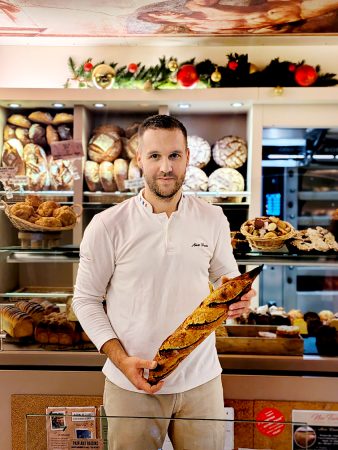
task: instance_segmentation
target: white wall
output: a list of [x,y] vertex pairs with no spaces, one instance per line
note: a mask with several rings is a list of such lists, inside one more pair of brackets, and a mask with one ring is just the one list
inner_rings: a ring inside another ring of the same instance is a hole
[[[147,65],[156,64],[159,57],[165,56],[169,58],[171,56],[177,57],[179,62],[195,57],[197,62],[208,58],[220,65],[225,64],[227,60],[226,55],[232,52],[249,55],[249,61],[260,67],[264,67],[274,58],[279,57],[281,61],[286,60],[297,62],[304,60],[311,65],[320,65],[323,72],[330,72],[338,74],[338,45],[267,45],[245,46],[228,46],[224,45],[206,46],[199,45],[189,46],[159,45],[159,41],[153,46],[88,46],[84,47],[76,46],[59,47],[53,46],[0,46],[1,69],[0,74],[0,87],[62,88],[64,83],[70,75],[67,64],[68,57],[72,56],[78,64],[82,62],[89,57],[93,57],[94,62],[105,60],[106,63],[115,62],[122,65],[132,62],[142,62]],[[159,38],[153,37],[154,42]]]

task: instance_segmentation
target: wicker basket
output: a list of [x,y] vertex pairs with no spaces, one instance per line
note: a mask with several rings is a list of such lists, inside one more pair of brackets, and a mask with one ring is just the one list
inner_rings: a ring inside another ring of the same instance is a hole
[[290,227],[290,231],[284,235],[273,237],[275,238],[267,238],[256,236],[254,236],[246,231],[245,227],[248,221],[247,221],[242,224],[240,229],[241,233],[245,236],[250,245],[251,248],[256,250],[267,251],[276,250],[282,248],[287,240],[292,238],[295,235],[296,231],[290,223],[283,221],[285,223]]
[[[75,227],[77,222],[71,225],[62,227],[50,227],[38,225],[35,224],[20,218],[14,215],[12,215],[10,211],[11,205],[9,205],[3,200],[0,201],[4,206],[5,213],[9,219],[16,229],[20,231],[41,232],[48,232],[67,231],[71,230]],[[75,204],[71,206],[77,218],[81,217],[82,211],[82,205],[78,204]]]

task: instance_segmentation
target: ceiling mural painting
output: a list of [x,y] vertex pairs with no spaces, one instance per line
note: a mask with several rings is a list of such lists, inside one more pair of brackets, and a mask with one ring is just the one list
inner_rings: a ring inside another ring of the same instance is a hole
[[154,2],[150,0],[56,0],[22,0],[0,1],[0,37],[112,37],[145,36],[157,35],[170,36],[204,36],[215,35],[220,36],[294,34],[306,35],[311,34],[325,34],[330,35],[338,33],[338,0],[298,0],[292,1],[246,0],[171,0]]

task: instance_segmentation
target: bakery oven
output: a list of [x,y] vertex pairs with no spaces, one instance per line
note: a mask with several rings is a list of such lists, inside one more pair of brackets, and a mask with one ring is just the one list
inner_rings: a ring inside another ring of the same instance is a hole
[[[266,129],[263,133],[263,153],[262,172],[263,176],[262,193],[262,215],[276,215],[289,222],[298,230],[320,227],[333,231],[332,214],[338,207],[338,130],[308,129]],[[311,262],[302,266],[276,265],[266,265],[261,278],[260,303],[274,302],[288,310],[292,308],[298,308],[304,311],[319,311],[325,309],[338,311],[338,263],[334,257],[328,262],[323,260],[315,264]]]

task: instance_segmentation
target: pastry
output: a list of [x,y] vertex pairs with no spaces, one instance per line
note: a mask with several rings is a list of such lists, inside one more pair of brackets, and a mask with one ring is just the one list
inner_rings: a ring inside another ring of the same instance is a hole
[[53,215],[53,211],[60,206],[59,204],[53,201],[45,201],[40,204],[37,210],[37,212],[40,216],[45,217],[52,217]]
[[42,202],[42,199],[37,195],[27,195],[25,198],[25,203],[26,203],[31,206],[32,206],[36,211]]
[[29,130],[26,128],[17,127],[15,130],[15,137],[20,140],[20,141],[23,145],[24,146],[30,143],[31,141],[29,137]]
[[107,192],[113,192],[117,190],[117,186],[114,179],[114,163],[106,161],[103,161],[99,166],[99,176],[100,182],[104,191]]
[[300,330],[298,326],[294,326],[292,325],[290,326],[284,325],[277,327],[276,332],[277,337],[290,338],[299,337]]
[[47,142],[49,146],[54,142],[60,141],[58,133],[52,125],[48,125],[46,128],[46,136]]
[[228,310],[230,305],[240,300],[243,294],[249,291],[254,280],[262,269],[262,265],[250,271],[230,280],[229,280],[220,287],[212,292],[194,311],[161,345],[154,359],[157,363],[156,368],[149,371],[148,383],[155,384],[167,376],[208,336],[226,319]]
[[126,151],[129,158],[130,159],[134,158],[136,155],[138,147],[138,133],[135,133],[134,135],[129,138],[126,144]]
[[53,119],[50,113],[46,112],[37,111],[33,111],[28,117],[32,122],[48,125],[51,123]]
[[12,337],[17,338],[30,337],[33,333],[33,321],[31,317],[16,307],[11,305],[4,305],[0,310],[1,317],[2,321],[2,329]]
[[197,167],[202,168],[207,165],[210,160],[211,156],[211,148],[209,143],[203,138],[198,136],[192,135],[193,136],[188,136],[187,140],[187,144],[190,151],[189,165]]
[[16,170],[16,175],[25,175],[25,168],[23,158],[23,147],[21,142],[17,139],[13,138],[5,142],[3,146],[2,159],[2,167],[14,167]]
[[[209,175],[208,184],[208,190],[211,191],[221,192],[242,191],[244,190],[245,182],[243,176],[236,169],[228,168],[221,168],[216,170]],[[242,197],[227,197],[227,201],[232,202],[239,203],[242,201]]]
[[74,118],[72,114],[61,112],[63,113],[57,113],[53,119],[52,122],[53,125],[57,125],[73,123]]
[[29,190],[40,191],[48,188],[50,184],[50,181],[48,169],[48,164],[45,152],[41,146],[33,144],[27,144],[24,148],[24,159],[26,167],[26,173],[28,180],[27,186]]
[[297,231],[293,238],[287,242],[287,246],[290,251],[294,253],[304,253],[302,254],[310,253],[334,253],[338,251],[338,244],[335,239],[333,234],[326,229],[318,226],[315,228],[308,228],[305,230]]
[[35,224],[38,225],[46,227],[56,228],[57,227],[62,227],[62,223],[61,222],[58,218],[52,217],[41,217],[37,220],[36,220]]
[[59,219],[63,227],[64,226],[68,226],[72,225],[77,222],[76,221],[77,219],[76,215],[71,207],[67,206],[62,206],[53,210],[53,217]]
[[197,167],[192,166],[188,166],[186,172],[185,178],[183,186],[183,190],[190,191],[207,191],[208,189],[208,177],[205,172]]
[[72,140],[73,136],[72,129],[70,125],[64,124],[63,125],[59,125],[57,128],[57,132],[60,138],[60,140]]
[[97,162],[91,161],[85,161],[84,175],[88,188],[91,192],[101,191],[102,190],[102,186],[100,181],[99,172],[99,165]]
[[213,147],[212,152],[214,161],[221,167],[227,167],[231,168],[236,169],[242,166],[245,162],[247,158],[247,147],[246,143],[242,138],[235,136],[226,136],[221,139],[217,141]]
[[49,159],[49,171],[51,188],[54,190],[63,191],[69,191],[73,189],[74,181],[73,171],[72,166],[72,161],[60,159],[54,160],[52,156]]
[[112,162],[117,159],[121,152],[122,148],[122,144],[120,138],[117,134],[104,134],[102,133],[98,135],[95,135],[90,139],[88,149],[88,155],[91,160],[100,163],[104,161],[108,161]]
[[30,128],[31,124],[31,123],[27,118],[27,117],[20,114],[13,114],[7,119],[8,123],[9,123],[16,126],[26,128]]
[[16,203],[10,207],[10,212],[11,214],[24,220],[28,220],[29,217],[34,214],[34,208],[25,202],[19,202],[17,203]]
[[122,192],[126,190],[124,181],[128,179],[128,163],[126,160],[120,159],[116,159],[114,162],[114,179],[116,183],[118,190],[118,191]]
[[46,138],[46,131],[44,127],[39,124],[33,124],[29,129],[29,139],[35,144],[39,145],[43,147],[47,144]]
[[328,310],[323,310],[318,313],[320,319],[324,325],[326,325],[330,323],[330,322],[334,317],[334,315],[332,311]]

